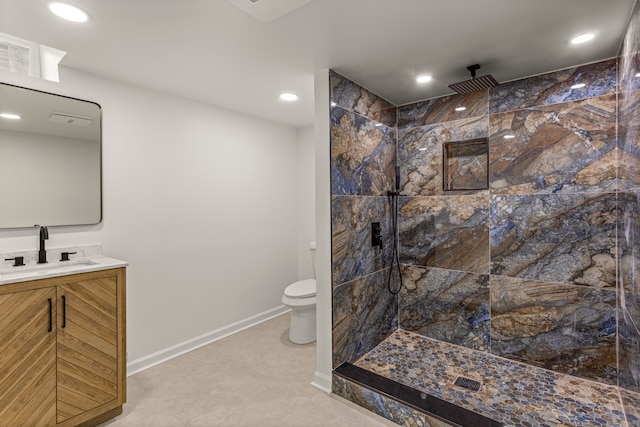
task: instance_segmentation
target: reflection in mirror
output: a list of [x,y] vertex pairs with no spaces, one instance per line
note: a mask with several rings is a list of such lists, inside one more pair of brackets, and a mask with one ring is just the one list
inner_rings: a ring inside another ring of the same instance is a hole
[[77,225],[96,224],[101,221],[101,107],[95,103],[19,87],[0,83],[0,228],[32,227],[36,224],[54,225]]

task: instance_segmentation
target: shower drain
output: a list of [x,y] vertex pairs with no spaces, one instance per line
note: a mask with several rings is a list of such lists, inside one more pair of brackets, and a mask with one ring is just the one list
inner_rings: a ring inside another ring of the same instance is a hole
[[481,382],[468,378],[462,376],[458,376],[455,381],[454,385],[470,390],[475,392],[479,391],[480,388],[482,384]]

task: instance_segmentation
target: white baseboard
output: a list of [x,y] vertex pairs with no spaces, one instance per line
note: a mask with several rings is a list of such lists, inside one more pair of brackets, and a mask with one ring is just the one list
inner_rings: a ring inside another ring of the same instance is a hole
[[332,393],[332,379],[331,374],[327,375],[327,374],[315,371],[313,380],[311,384],[317,388],[327,393]]
[[191,339],[127,363],[127,376],[130,376],[176,357],[248,328],[276,317],[291,311],[288,307],[282,305],[275,308],[247,318],[210,332]]

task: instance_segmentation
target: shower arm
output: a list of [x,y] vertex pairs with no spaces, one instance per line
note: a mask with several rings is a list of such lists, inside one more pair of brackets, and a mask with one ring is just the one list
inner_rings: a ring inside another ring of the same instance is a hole
[[476,71],[481,68],[479,64],[475,64],[467,67],[467,70],[470,71],[472,79],[475,79],[476,77]]

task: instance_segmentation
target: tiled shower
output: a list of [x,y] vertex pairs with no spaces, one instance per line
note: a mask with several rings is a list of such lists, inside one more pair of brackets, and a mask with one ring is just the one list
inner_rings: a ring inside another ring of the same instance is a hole
[[[560,378],[572,378],[599,387],[620,403],[618,410],[630,425],[640,425],[640,303],[638,297],[640,190],[640,53],[640,12],[637,5],[618,59],[616,58],[502,84],[489,90],[395,106],[335,72],[330,72],[331,118],[333,333],[333,368],[345,362],[367,364],[363,358],[376,356],[376,347],[405,345],[399,331],[413,337],[424,337],[430,349],[444,343],[481,360],[502,360],[506,365],[541,368]],[[386,191],[394,189],[395,165],[400,167],[398,234],[403,288],[397,296],[388,291],[392,236],[391,205]],[[385,244],[380,248],[371,246],[371,222],[380,222]],[[343,396],[359,401],[346,391]]]

